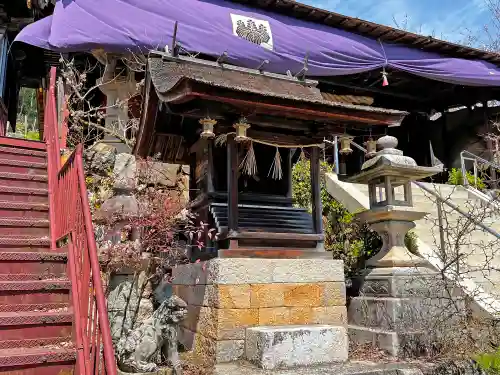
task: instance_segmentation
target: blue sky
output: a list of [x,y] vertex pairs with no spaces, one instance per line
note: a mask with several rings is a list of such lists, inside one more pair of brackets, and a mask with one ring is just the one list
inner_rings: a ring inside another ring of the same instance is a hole
[[407,30],[426,35],[433,35],[437,38],[458,42],[464,41],[468,29],[475,33],[480,33],[484,25],[490,22],[490,13],[486,4],[486,0],[301,0],[301,2],[324,9],[351,16],[395,27],[393,17],[402,25],[407,14]]

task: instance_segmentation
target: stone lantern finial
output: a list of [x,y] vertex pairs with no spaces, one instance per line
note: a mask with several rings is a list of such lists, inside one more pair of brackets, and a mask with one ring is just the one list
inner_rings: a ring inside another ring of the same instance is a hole
[[396,149],[398,142],[397,138],[392,136],[386,135],[378,139],[377,143],[381,150],[392,149]]

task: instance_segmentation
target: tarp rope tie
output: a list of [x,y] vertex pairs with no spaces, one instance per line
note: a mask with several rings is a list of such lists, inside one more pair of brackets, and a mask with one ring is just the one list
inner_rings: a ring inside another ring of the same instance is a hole
[[385,69],[386,66],[388,66],[388,61],[383,44],[381,40],[379,38],[378,41],[380,45],[385,60],[385,64],[383,65],[382,76],[382,86],[384,86],[384,87],[389,85],[388,78],[388,74]]

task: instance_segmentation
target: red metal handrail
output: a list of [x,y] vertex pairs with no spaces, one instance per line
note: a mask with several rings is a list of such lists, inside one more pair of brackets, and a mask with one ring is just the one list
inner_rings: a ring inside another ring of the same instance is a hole
[[7,130],[8,117],[8,113],[6,108],[1,98],[0,101],[0,136],[6,136]]
[[49,200],[51,249],[55,251],[57,239],[68,238],[68,271],[71,283],[74,318],[74,327],[77,355],[75,375],[95,375],[100,374],[117,375],[116,365],[99,262],[87,192],[83,164],[83,148],[80,144],[61,168],[61,162],[59,132],[55,92],[56,70],[53,66],[50,73],[50,84],[46,99],[44,125],[44,137],[47,145],[48,159]]

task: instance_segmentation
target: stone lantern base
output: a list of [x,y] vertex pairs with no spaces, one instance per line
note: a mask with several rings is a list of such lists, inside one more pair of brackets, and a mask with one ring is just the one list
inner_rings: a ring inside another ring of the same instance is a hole
[[355,279],[353,286],[359,290],[359,295],[351,300],[348,310],[350,340],[355,345],[368,344],[385,351],[394,357],[403,358],[420,356],[430,354],[435,350],[433,338],[445,329],[453,329],[454,322],[462,317],[457,312],[461,310],[465,312],[465,302],[460,296],[460,292],[454,288],[450,282],[441,278],[440,274],[429,268],[423,267],[389,267],[370,269]]
[[391,355],[400,358],[421,356],[432,353],[434,344],[433,335],[439,335],[440,330],[453,327],[453,321],[461,318],[457,311],[466,311],[460,308],[464,302],[458,298],[449,281],[443,279],[439,273],[435,271],[427,261],[409,252],[404,243],[405,234],[415,226],[414,221],[423,217],[426,213],[416,211],[409,207],[382,206],[374,208],[356,215],[362,220],[368,223],[383,239],[383,245],[379,253],[367,261],[367,269],[355,279],[354,286],[360,292],[351,300],[348,311],[350,340],[355,344],[370,344],[387,352]]

